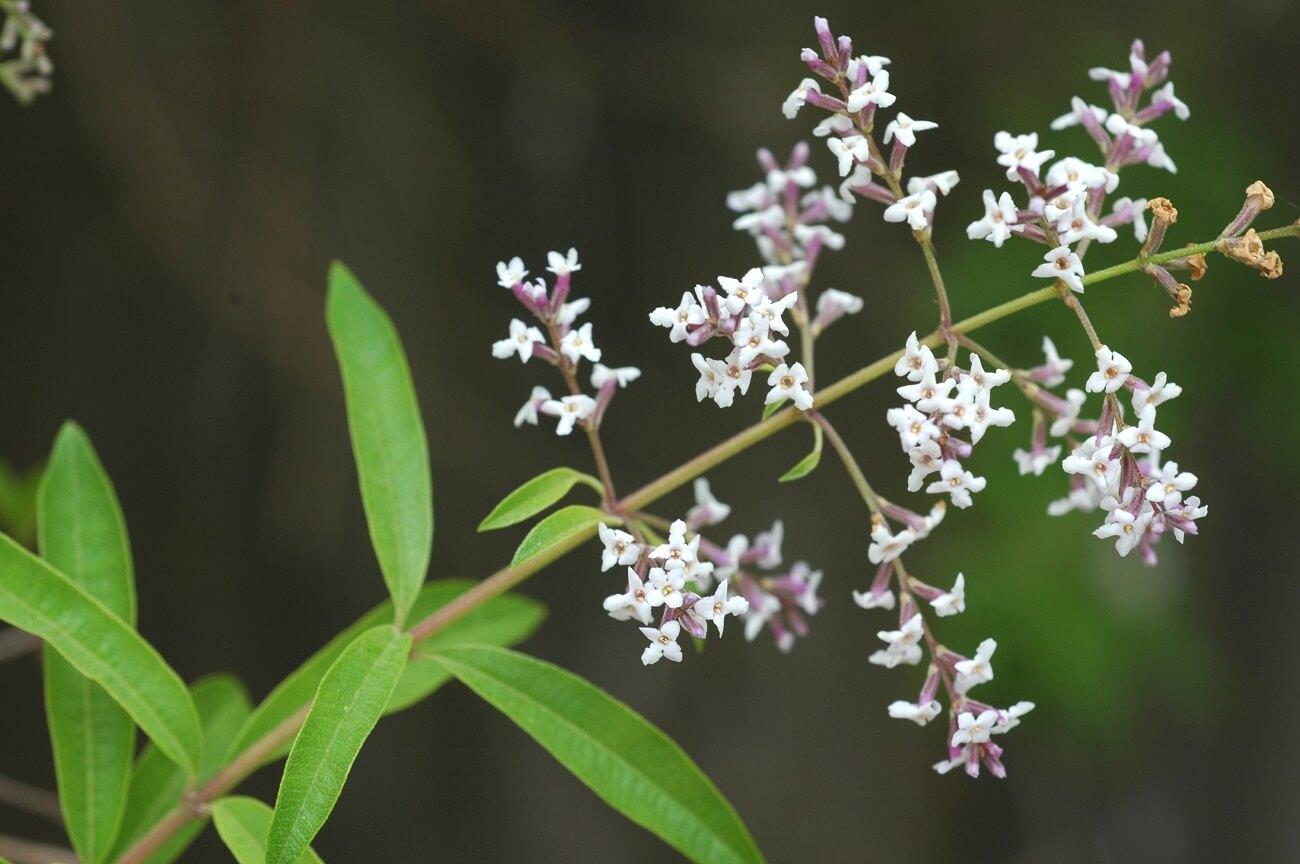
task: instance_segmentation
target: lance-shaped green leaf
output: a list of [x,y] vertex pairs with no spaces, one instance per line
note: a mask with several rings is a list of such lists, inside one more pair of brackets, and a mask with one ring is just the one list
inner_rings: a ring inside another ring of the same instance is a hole
[[[106,860],[117,835],[127,800],[136,731],[130,715],[100,687],[88,679],[48,645],[44,646],[44,683],[47,720],[54,754],[59,799],[68,835],[81,861],[91,864]],[[135,624],[135,599],[132,562],[125,522],[111,483],[85,433],[71,421],[61,428],[37,496],[38,542],[43,558],[128,624]]]
[[180,678],[145,640],[110,610],[46,562],[32,555],[6,536],[0,534],[0,619],[44,639],[80,672],[102,686],[131,716],[136,723],[169,757],[192,773],[196,771],[203,751],[202,733],[193,701]]
[[819,465],[823,447],[823,431],[820,425],[813,424],[813,429],[815,438],[813,450],[799,462],[779,478],[779,482],[787,482],[802,478],[812,472]]
[[[267,838],[273,815],[272,809],[259,800],[242,796],[223,797],[210,806],[218,833],[238,864],[264,864],[267,859]],[[297,860],[297,864],[323,864],[318,855],[308,847]]]
[[365,632],[349,645],[326,673],[286,761],[267,842],[266,864],[295,864],[330,814],[359,750],[380,717],[402,673],[411,644],[411,637],[385,624]]
[[505,649],[468,645],[440,649],[432,655],[458,679],[511,719],[608,804],[634,822],[646,828],[692,860],[714,864],[742,864],[764,860],[749,833],[727,800],[674,741],[619,701],[580,678],[556,666]]
[[335,261],[330,270],[326,317],[342,375],[350,435],[371,539],[386,583],[396,609],[396,624],[400,629],[427,573],[433,533],[432,489],[427,442],[406,357],[396,331],[387,315],[343,264]]
[[[347,646],[361,633],[392,619],[392,604],[387,600],[347,628],[281,682],[256,709],[230,749],[227,758],[234,758],[312,700],[323,676]],[[536,600],[515,594],[506,594],[495,598],[456,620],[423,643],[425,647],[465,643],[513,645],[529,637],[545,616],[545,607]],[[449,678],[444,668],[416,654],[407,664],[385,710],[390,713],[403,709],[425,698]],[[477,583],[470,580],[444,579],[427,582],[413,607],[410,617],[417,620],[429,616]],[[287,743],[281,750],[267,755],[265,762],[271,762],[288,752]]]
[[[186,774],[151,743],[142,752],[136,762],[127,807],[114,857],[119,856],[158,822],[180,802],[189,783]],[[225,763],[225,753],[251,713],[251,704],[245,688],[234,676],[216,673],[196,681],[190,689],[201,719],[205,740],[205,748],[197,783],[201,784],[212,777]],[[169,864],[178,858],[202,831],[205,824],[191,819],[147,859],[146,864]]]
[[570,505],[549,515],[530,530],[518,547],[510,565],[515,566],[546,551],[579,533],[588,531],[602,521],[610,525],[621,525],[621,520],[603,513],[600,509],[582,505]]
[[521,485],[500,502],[478,526],[479,532],[493,530],[519,523],[543,511],[563,498],[577,482],[584,483],[603,495],[603,487],[598,479],[569,468],[561,467],[543,473]]

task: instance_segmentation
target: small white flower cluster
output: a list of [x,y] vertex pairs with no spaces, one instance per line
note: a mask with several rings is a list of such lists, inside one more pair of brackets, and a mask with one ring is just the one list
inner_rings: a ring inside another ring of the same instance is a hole
[[[1010,380],[1010,371],[1000,369],[985,371],[978,355],[971,353],[969,371],[951,367],[941,374],[939,364],[928,346],[919,343],[913,331],[895,368],[895,374],[914,383],[897,388],[897,392],[911,404],[887,410],[887,420],[899,433],[901,446],[913,464],[908,483],[908,491],[919,491],[929,475],[938,472],[940,479],[924,487],[928,494],[948,494],[956,507],[965,508],[972,505],[971,494],[985,489],[986,480],[965,469],[962,463],[991,426],[1009,426],[1015,419],[1014,413],[1006,407],[993,407],[990,402],[992,389]],[[967,429],[970,441],[961,440],[953,433]]]
[[[1001,734],[1017,725],[1020,717],[1035,706],[1023,701],[1006,709],[997,709],[968,697],[972,687],[993,680],[992,656],[998,645],[992,637],[981,641],[973,658],[962,655],[934,642],[916,598],[927,601],[937,617],[953,616],[966,611],[965,575],[958,573],[951,589],[945,591],[899,571],[899,577],[906,582],[901,594],[898,630],[881,630],[876,635],[886,646],[872,653],[868,662],[888,668],[920,664],[928,649],[931,657],[926,676],[916,700],[896,700],[888,706],[889,716],[925,726],[943,712],[937,693],[942,684],[951,705],[948,759],[933,766],[942,774],[961,764],[972,778],[978,776],[981,764],[1000,779],[1007,774],[1001,760],[1002,749],[990,741],[990,735]],[[869,594],[854,593],[855,600],[864,607],[894,608],[894,598],[888,587],[894,559],[904,550],[897,548],[886,553]],[[864,602],[875,598],[888,598],[888,602]]]
[[[783,526],[778,519],[771,531],[758,534],[752,542],[744,535],[733,536],[725,548],[707,542],[697,529],[722,521],[731,509],[713,496],[706,479],[700,478],[694,483],[697,502],[684,519],[671,522],[666,542],[655,546],[638,541],[633,534],[600,524],[603,571],[618,566],[627,568],[627,591],[606,597],[603,606],[614,620],[636,620],[649,643],[642,655],[642,663],[649,666],[664,658],[679,663],[683,655],[677,640],[683,631],[696,639],[706,638],[710,621],[721,638],[728,615],[742,618],[746,641],[753,641],[765,626],[771,629],[782,651],[791,649],[796,635],[807,634],[806,615],[815,614],[822,602],[817,593],[823,574],[800,561],[780,575],[758,575],[755,568],[774,570],[782,566]],[[655,609],[662,609],[657,627],[653,619]]]
[[[1170,57],[1166,51],[1148,65],[1141,40],[1133,42],[1129,72],[1092,68],[1090,78],[1107,81],[1114,107],[1113,113],[1074,97],[1071,112],[1051,122],[1055,131],[1081,124],[1099,146],[1104,162],[1099,166],[1071,156],[1053,163],[1040,178],[1043,166],[1056,155],[1054,150],[1039,150],[1037,133],[1015,135],[999,130],[994,139],[999,164],[1005,167],[1008,180],[1022,183],[1029,199],[1025,207],[1019,209],[1010,193],[984,190],[985,216],[967,226],[970,239],[986,239],[998,247],[1015,234],[1051,247],[1042,264],[1032,271],[1033,276],[1060,280],[1074,291],[1083,293],[1085,271],[1079,254],[1091,240],[1107,244],[1118,237],[1115,227],[1132,223],[1138,243],[1146,240],[1145,199],[1117,198],[1109,215],[1102,216],[1106,197],[1118,187],[1120,167],[1141,163],[1176,172],[1155,132],[1144,125],[1172,110],[1179,119],[1187,119],[1188,107],[1175,97],[1172,82],[1156,89],[1168,76]],[[1146,92],[1152,91],[1148,106],[1138,107]]]
[[[1209,512],[1197,496],[1183,496],[1198,483],[1194,473],[1180,471],[1177,462],[1161,462],[1161,454],[1171,443],[1169,436],[1155,428],[1157,406],[1180,395],[1182,388],[1160,372],[1150,384],[1132,375],[1132,364],[1121,354],[1103,346],[1096,351],[1097,368],[1084,384],[1087,392],[1102,394],[1106,402],[1096,423],[1078,421],[1078,416],[1086,397],[1080,390],[1069,390],[1064,401],[1050,394],[1040,393],[1037,401],[1057,415],[1050,431],[1065,438],[1074,449],[1061,463],[1063,470],[1071,476],[1071,492],[1066,498],[1053,502],[1047,511],[1054,516],[1077,510],[1090,513],[1100,509],[1107,513],[1104,524],[1092,533],[1099,538],[1115,538],[1117,552],[1124,557],[1136,548],[1147,564],[1157,563],[1153,544],[1170,531],[1181,544],[1186,534],[1197,534],[1196,521]],[[1125,424],[1119,399],[1113,397],[1121,388],[1130,391],[1137,423]],[[1082,441],[1072,438],[1075,431],[1086,434]]]
[[[536,356],[557,367],[564,377],[570,393],[557,399],[544,387],[535,385],[528,400],[515,415],[514,426],[537,425],[542,414],[556,418],[557,435],[569,435],[576,424],[597,427],[615,391],[637,379],[641,373],[636,367],[611,368],[601,364],[602,352],[593,342],[591,322],[576,325],[577,317],[587,311],[591,303],[589,297],[569,300],[571,274],[582,269],[576,249],[570,248],[566,254],[554,251],[548,253],[548,271],[555,275],[554,287],[549,292],[544,280],[526,281],[528,272],[519,256],[497,264],[498,285],[510,290],[515,297],[544,328],[546,332],[517,318],[510,321],[509,336],[492,344],[492,355],[500,359],[516,356],[524,363]],[[596,392],[595,398],[582,393],[577,382],[577,372],[582,359],[594,363],[589,381]]]
[[739,279],[718,276],[721,293],[712,286],[697,285],[694,294],[684,292],[678,308],[660,307],[650,313],[650,322],[670,329],[669,340],[698,346],[715,336],[723,337],[733,348],[723,360],[708,358],[697,351],[690,356],[700,375],[696,385],[697,400],[712,399],[719,407],[730,407],[737,391],[747,394],[754,371],[765,364],[775,366],[767,378],[770,389],[765,401],[768,405],[789,398],[801,411],[811,410],[814,395],[807,389],[808,375],[801,362],[787,365],[783,360],[791,348],[782,337],[790,334],[782,315],[799,303],[799,290],[771,297],[764,291],[764,271],[754,267]]
[[[0,28],[0,81],[22,105],[30,104],[38,96],[50,92],[53,66],[46,52],[45,43],[54,35],[49,27],[32,13],[26,0],[18,0],[3,6],[4,21]],[[8,59],[3,59],[16,49],[17,55]]]
[[[873,136],[876,111],[893,106],[897,97],[890,92],[889,58],[875,55],[854,56],[851,40],[847,36],[833,37],[825,18],[816,17],[815,24],[820,50],[804,48],[801,57],[811,71],[834,89],[824,94],[817,79],[805,78],[783,103],[783,114],[792,120],[805,103],[831,112],[813,129],[815,135],[826,138],[828,147],[838,162],[841,196],[848,202],[856,195],[885,204],[883,218],[890,222],[906,222],[915,233],[930,228],[938,195],[947,195],[960,179],[954,170],[927,177],[914,177],[908,180],[904,196],[900,187],[906,155],[916,144],[916,133],[938,128],[935,122],[914,119],[900,110],[886,126],[881,144],[893,146],[886,157]],[[877,177],[887,180],[885,184],[874,182]]]

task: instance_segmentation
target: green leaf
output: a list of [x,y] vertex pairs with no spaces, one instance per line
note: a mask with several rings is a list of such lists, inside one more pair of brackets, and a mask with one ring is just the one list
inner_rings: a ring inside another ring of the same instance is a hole
[[789,482],[804,477],[813,471],[819,464],[823,447],[823,431],[820,425],[813,424],[815,441],[813,450],[799,462],[779,478],[779,482]]
[[[323,675],[348,645],[363,632],[392,619],[392,604],[388,600],[365,615],[337,636],[279,684],[255,710],[226,756],[233,758],[312,701]],[[433,635],[422,646],[450,645],[468,642],[513,645],[527,638],[545,618],[545,607],[533,599],[514,594],[507,594],[492,599]],[[449,678],[443,667],[419,659],[418,654],[407,665],[384,713],[391,713],[410,706],[426,697]],[[411,617],[418,620],[428,616],[476,584],[469,579],[433,580],[426,584],[412,609]],[[280,751],[266,755],[265,763],[273,761],[289,752],[287,743]]]
[[[68,836],[80,859],[91,864],[106,860],[118,832],[127,800],[136,731],[130,715],[105,692],[46,644],[44,648],[44,680],[46,711],[54,757],[59,797]],[[133,569],[125,522],[111,483],[85,433],[71,421],[61,428],[37,495],[38,537],[42,557],[125,622],[135,622]]]
[[194,705],[181,679],[146,641],[111,611],[53,567],[32,555],[6,536],[0,534],[0,619],[44,639],[79,671],[102,686],[132,717],[138,726],[172,759],[192,773],[197,769],[203,749],[202,733]]
[[[177,805],[188,784],[187,775],[152,744],[145,748],[136,762],[127,807],[114,857],[118,857]],[[224,766],[226,751],[251,713],[251,704],[245,688],[234,676],[216,673],[198,680],[190,688],[201,719],[205,738],[205,748],[198,778],[199,783],[206,782]],[[146,864],[169,864],[178,858],[202,831],[204,823],[190,820],[149,857]]]
[[675,742],[623,704],[582,679],[558,667],[518,653],[494,647],[465,645],[437,650],[432,656],[468,687],[507,716],[613,808],[695,861],[725,864],[762,861],[762,855],[731,805]]
[[365,632],[349,645],[326,673],[286,762],[267,842],[266,864],[294,864],[325,822],[338,797],[361,746],[378,721],[402,673],[411,644],[411,637],[386,624]]
[[[259,800],[241,796],[223,797],[212,804],[212,814],[219,835],[239,864],[263,864],[267,859],[267,837],[273,816],[272,809]],[[297,860],[297,864],[323,864],[318,855],[308,847]]]
[[761,417],[762,421],[767,419],[785,406],[789,399],[783,398],[775,402],[765,405]]
[[582,505],[570,505],[549,515],[530,530],[517,549],[511,563],[512,567],[538,555],[580,533],[588,531],[602,521],[609,525],[621,525],[621,520],[603,513],[600,509]]
[[488,531],[519,523],[541,512],[563,498],[577,482],[582,482],[603,495],[603,487],[598,479],[569,468],[562,467],[550,470],[526,482],[504,498],[478,526],[478,531]]
[[400,629],[427,573],[433,534],[432,490],[427,441],[403,347],[389,318],[344,265],[337,261],[331,266],[326,307],[327,322],[342,374],[350,435],[359,477],[362,500],[373,545],[396,612],[395,625]]

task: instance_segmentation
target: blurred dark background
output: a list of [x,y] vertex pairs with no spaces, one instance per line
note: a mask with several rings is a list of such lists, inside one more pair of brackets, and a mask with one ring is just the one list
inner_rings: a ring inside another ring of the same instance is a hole
[[[779,105],[806,72],[798,57],[820,12],[862,52],[891,55],[896,108],[941,126],[922,136],[908,167],[925,174],[954,167],[964,181],[938,208],[937,242],[958,317],[1035,287],[1036,249],[966,241],[984,187],[1005,188],[991,143],[995,130],[1039,131],[1058,154],[1096,155],[1083,132],[1046,129],[1074,95],[1106,103],[1087,67],[1124,68],[1131,38],[1174,52],[1173,78],[1193,117],[1156,126],[1180,173],[1126,169],[1119,195],[1171,197],[1182,215],[1166,246],[1210,238],[1237,212],[1246,184],[1264,178],[1280,197],[1261,227],[1300,218],[1295,89],[1300,10],[1280,0],[1040,8],[980,4],[523,2],[299,3],[34,0],[54,32],[55,92],[27,111],[1,98],[4,195],[0,239],[0,457],[19,470],[40,462],[64,417],[84,424],[114,478],[132,531],[143,631],[187,679],[222,669],[242,675],[255,699],[384,593],[365,530],[322,306],[328,260],[345,259],[397,321],[408,351],[433,451],[437,525],[432,574],[481,578],[506,562],[523,531],[477,536],[476,523],[514,485],[555,464],[590,465],[583,441],[509,423],[544,368],[492,361],[488,349],[518,310],[493,274],[495,261],[519,254],[539,276],[548,250],[577,246],[584,262],[574,289],[595,299],[589,316],[608,363],[641,365],[646,375],[614,403],[605,428],[617,483],[629,491],[758,417],[761,394],[726,412],[694,402],[688,352],[648,325],[645,313],[695,284],[757,264],[750,238],[731,232],[723,195],[759,179],[752,152],[763,144],[782,154],[811,131],[814,111],[786,122]],[[1164,295],[1137,276],[1095,287],[1084,298],[1102,335],[1148,377],[1164,369],[1186,392],[1160,414],[1175,443],[1166,455],[1197,475],[1211,515],[1184,549],[1166,539],[1154,570],[1089,536],[1098,518],[1043,516],[1063,477],[1017,478],[1009,452],[1028,443],[1028,423],[989,434],[974,463],[990,488],[908,557],[912,571],[943,586],[965,571],[970,611],[941,623],[941,637],[960,650],[995,635],[997,679],[980,693],[1000,705],[1027,698],[1039,706],[1007,740],[1008,781],[933,775],[944,732],[888,719],[885,705],[914,695],[922,670],[886,671],[865,662],[891,615],[857,609],[848,593],[868,582],[866,515],[832,455],[807,481],[777,486],[774,478],[803,454],[807,431],[789,431],[711,474],[716,494],[736,506],[719,539],[785,518],[787,555],[825,569],[826,607],[791,655],[731,637],[679,666],[640,667],[641,636],[599,609],[618,581],[600,574],[595,543],[524,584],[552,613],[526,650],[575,670],[630,704],[677,738],[736,805],[772,861],[998,861],[1023,862],[1297,860],[1297,741],[1295,528],[1296,269],[1275,283],[1216,259],[1187,319],[1170,321]],[[511,724],[455,685],[386,722],[368,744],[317,847],[329,861],[672,861],[668,847],[611,812]],[[830,329],[818,356],[823,381],[840,376],[932,327],[934,310],[920,257],[904,230],[864,203],[817,281],[865,296],[867,311]],[[0,774],[53,787],[37,669],[30,657],[0,666]],[[881,492],[905,500],[906,463],[882,417],[894,386],[881,381],[829,409]],[[1088,343],[1067,311],[1052,303],[989,328],[979,338],[1014,363],[1034,364],[1043,332],[1086,367]],[[31,817],[0,808],[0,831],[60,840]],[[1132,255],[1131,240],[1092,251],[1091,269]],[[185,860],[228,860],[210,831]],[[245,787],[271,801],[279,774],[272,768]],[[835,164],[819,143],[812,163],[828,182]],[[684,491],[656,508],[670,516],[690,506]],[[1298,242],[1277,247],[1293,268]]]

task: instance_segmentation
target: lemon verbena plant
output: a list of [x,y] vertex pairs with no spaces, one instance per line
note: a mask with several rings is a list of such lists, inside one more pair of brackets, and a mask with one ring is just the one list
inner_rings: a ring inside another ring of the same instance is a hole
[[[1271,241],[1300,234],[1300,223],[1257,230],[1254,221],[1275,202],[1264,182],[1250,184],[1216,236],[1169,248],[1179,214],[1169,199],[1119,196],[1122,174],[1176,170],[1153,126],[1191,114],[1169,80],[1171,57],[1134,42],[1122,69],[1089,69],[1100,104],[1077,97],[1050,126],[1069,153],[1045,148],[1035,132],[988,129],[1006,186],[964,196],[956,171],[911,175],[907,159],[941,126],[896,106],[889,58],[864,53],[817,18],[817,47],[801,52],[809,76],[773,108],[810,127],[814,143],[798,143],[784,160],[760,149],[758,180],[724,200],[757,249],[753,268],[669,292],[645,320],[683,348],[680,367],[652,372],[682,377],[682,398],[755,413],[756,422],[636,490],[615,486],[617,443],[603,440],[602,421],[644,372],[597,339],[592,299],[579,293],[583,266],[577,250],[548,252],[544,277],[518,256],[495,266],[501,306],[516,309],[490,354],[540,372],[513,423],[588,440],[590,468],[557,467],[510,490],[479,527],[485,531],[533,522],[509,563],[480,581],[428,578],[435,510],[424,423],[397,330],[379,304],[342,263],[330,269],[325,317],[337,356],[365,517],[389,598],[315,653],[256,706],[227,673],[185,683],[135,629],[137,600],[127,522],[87,433],[71,421],[59,433],[32,500],[35,539],[0,537],[0,618],[43,643],[45,699],[58,783],[57,808],[72,850],[53,851],[9,838],[1,851],[15,861],[164,862],[176,860],[209,819],[239,862],[319,861],[310,844],[331,812],[359,750],[384,715],[409,707],[454,678],[509,717],[612,807],[694,861],[753,862],[763,857],[738,814],[680,746],[628,707],[570,672],[510,649],[540,625],[543,609],[510,589],[569,553],[609,581],[589,598],[592,627],[612,619],[627,626],[627,665],[663,668],[685,661],[687,640],[770,637],[785,652],[806,636],[827,598],[863,608],[862,660],[889,668],[916,667],[913,696],[881,705],[893,717],[935,727],[936,771],[1006,777],[1002,736],[1023,721],[1033,702],[994,705],[977,695],[994,674],[996,633],[974,645],[946,645],[940,619],[961,614],[979,585],[979,562],[925,579],[906,568],[908,552],[975,505],[993,475],[1056,473],[1061,488],[1045,515],[1079,519],[1096,537],[1155,566],[1160,544],[1195,537],[1210,512],[1195,472],[1177,461],[1160,406],[1182,393],[1178,368],[1135,369],[1122,350],[1135,333],[1098,333],[1084,307],[1100,283],[1136,275],[1167,296],[1174,319],[1192,311],[1192,288],[1214,254],[1278,279],[1283,264]],[[779,521],[755,533],[720,533],[733,510],[706,472],[793,425],[810,429],[813,450],[778,480],[792,482],[813,474],[827,444],[861,498],[862,571],[824,574]],[[937,303],[938,319],[892,336],[899,349],[853,370],[827,370],[817,364],[816,341],[831,327],[853,327],[873,300],[821,285],[817,262],[846,246],[837,224],[878,216],[914,241]],[[1029,291],[964,319],[956,319],[931,232],[939,214],[968,223],[967,236],[1022,257]],[[872,417],[897,431],[900,454],[872,469],[906,475],[907,501],[879,495],[840,432],[834,402],[880,378],[895,390]],[[1090,340],[1092,356],[1065,358],[1044,334],[1041,357],[1003,357],[975,338],[981,327],[1041,303],[1062,303]],[[29,99],[46,85],[45,29],[21,0],[0,0],[5,19],[0,51],[18,50],[0,75],[19,98]],[[253,770],[285,760],[274,803],[234,794]],[[1013,466],[993,464],[976,450],[986,435],[1019,435]],[[1094,243],[1129,248],[1126,262],[1093,270],[1084,262]],[[696,502],[683,513],[656,508],[664,496],[691,484]],[[578,487],[595,493],[590,502],[557,506]]]

